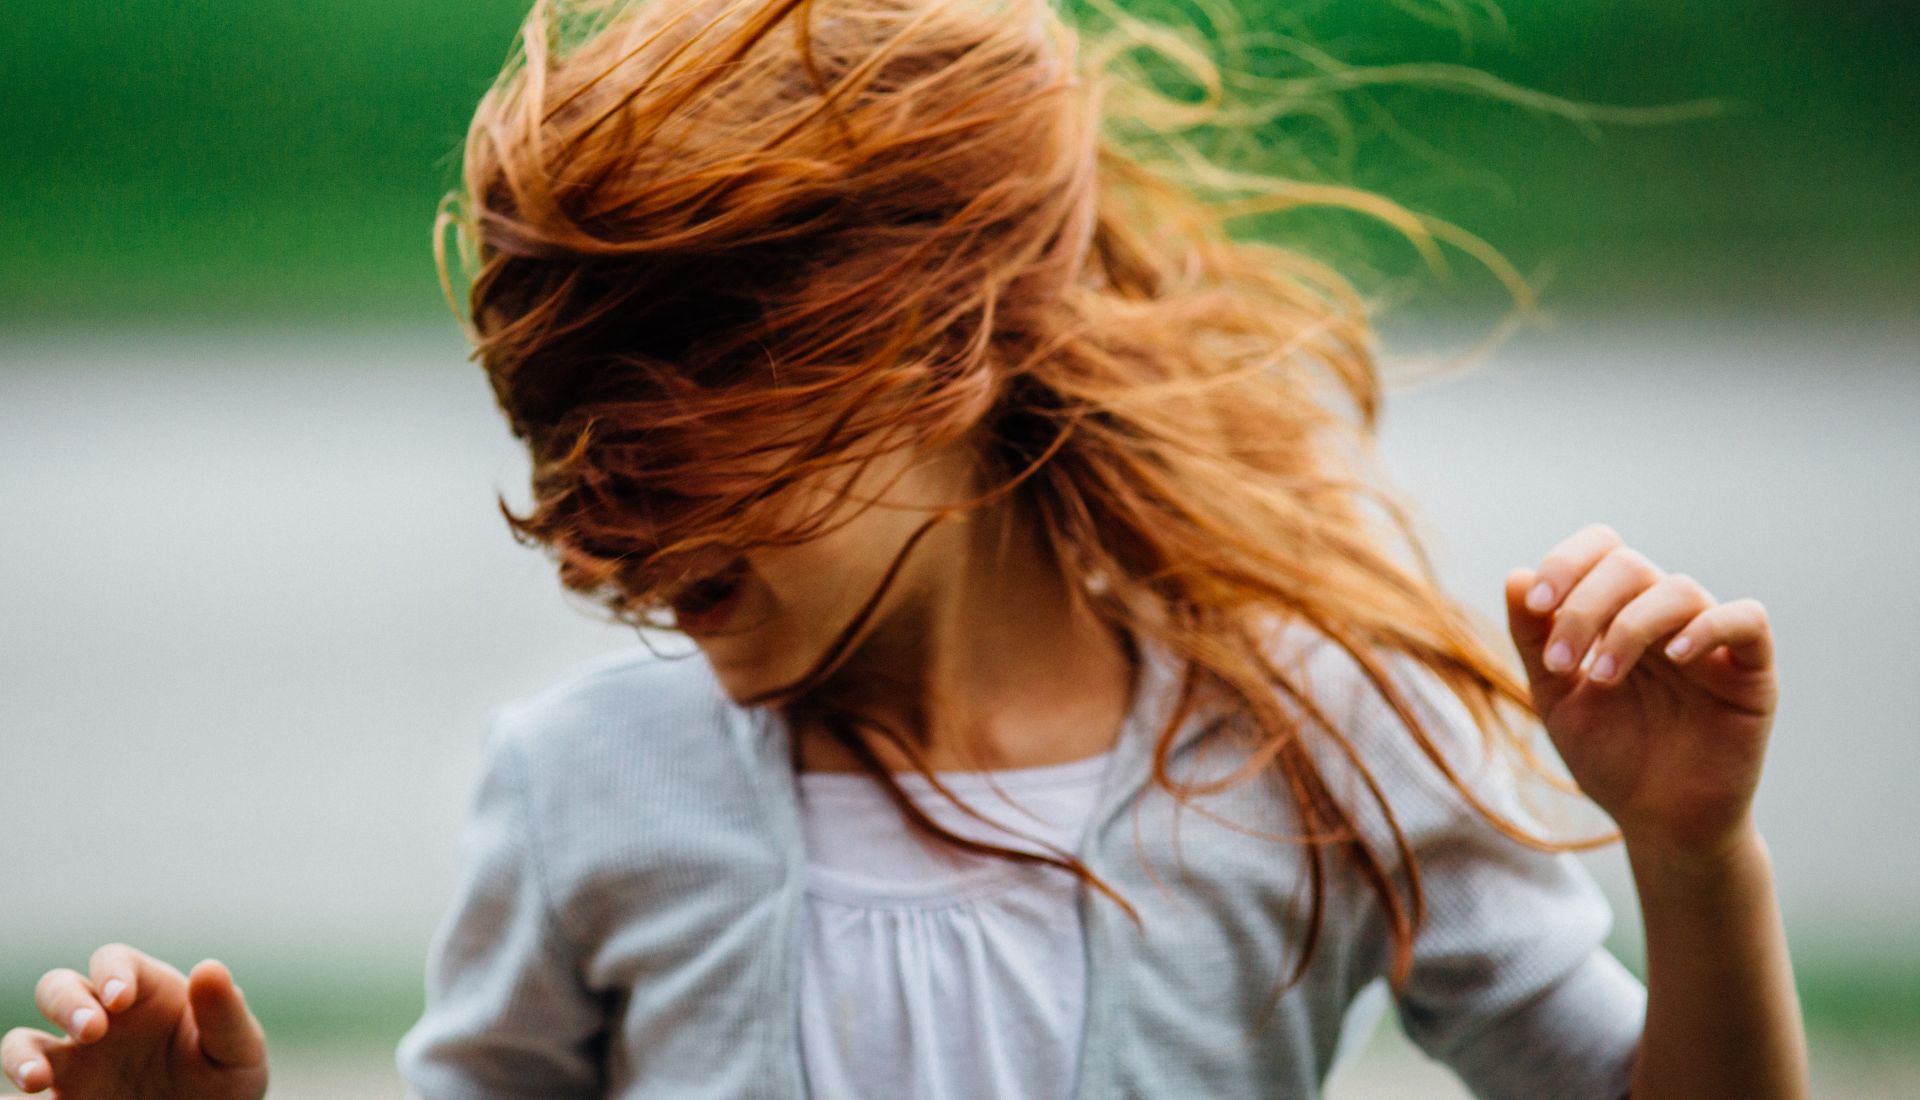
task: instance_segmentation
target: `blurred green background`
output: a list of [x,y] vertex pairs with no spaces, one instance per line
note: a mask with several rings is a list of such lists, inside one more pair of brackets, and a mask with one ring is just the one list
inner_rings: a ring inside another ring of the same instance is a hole
[[[148,897],[68,934],[79,884],[127,872],[97,865],[112,852],[144,860],[142,811],[195,799],[144,793],[143,760],[197,757],[271,774],[290,788],[322,759],[327,740],[363,725],[379,733],[380,768],[330,779],[371,793],[353,813],[382,824],[384,775],[435,775],[396,866],[445,851],[469,780],[421,745],[472,747],[446,698],[477,708],[542,680],[606,640],[573,632],[542,567],[501,537],[486,481],[500,465],[470,441],[505,442],[440,296],[429,240],[436,201],[457,182],[459,148],[472,107],[508,53],[524,0],[125,0],[106,6],[15,0],[0,64],[0,334],[33,336],[0,361],[16,481],[0,500],[44,535],[1,546],[0,574],[36,579],[0,616],[31,627],[14,631],[0,755],[26,792],[9,803],[22,835],[66,805],[70,760],[122,761],[126,773],[78,835],[90,867],[58,882],[44,868],[0,900],[16,950],[0,952],[0,1027],[39,1022],[25,992],[48,965],[84,966],[84,955],[21,947],[27,935],[91,947],[102,924],[184,967],[209,953],[234,963],[271,1035],[298,1044],[353,1048],[376,1075],[420,1007],[420,917],[401,931],[367,928],[391,953],[347,951],[274,924],[283,911],[234,895],[246,861],[216,869],[201,892],[156,876]],[[1812,356],[1787,353],[1793,372],[1738,374],[1778,332],[1701,324],[1716,314],[1808,325],[1827,312],[1858,334],[1858,319],[1920,317],[1920,4],[1775,0],[1706,7],[1645,0],[1599,4],[1458,0],[1241,0],[1232,6],[1253,30],[1292,35],[1352,66],[1436,65],[1596,108],[1591,126],[1444,83],[1360,86],[1340,98],[1354,138],[1296,115],[1260,143],[1298,147],[1322,176],[1372,189],[1479,236],[1539,285],[1549,312],[1625,318],[1629,335],[1656,314],[1705,339],[1659,345],[1620,390],[1637,401],[1664,383],[1669,363],[1710,381],[1712,407],[1814,408],[1777,386]],[[1817,1043],[1899,1063],[1889,1097],[1920,1082],[1920,952],[1848,925],[1841,899],[1831,928],[1795,929],[1797,980]],[[1485,323],[1505,294],[1470,258],[1448,249],[1457,284],[1433,281],[1405,241],[1363,218],[1321,210],[1263,222],[1263,229],[1329,253],[1364,286],[1426,280],[1415,305]],[[1837,469],[1897,499],[1914,476],[1910,386],[1868,403],[1887,423],[1813,420],[1797,455],[1846,436],[1858,447]],[[114,716],[85,710],[98,685],[20,674],[30,650],[65,676],[90,675],[108,633],[129,638],[122,674],[200,635],[228,646]],[[300,705],[226,725],[160,691],[229,693],[247,654],[285,654],[293,665],[272,688]],[[1847,610],[1824,576],[1717,515],[1671,523],[1792,573],[1809,605]],[[1910,744],[1910,718],[1890,714],[1863,659],[1848,658],[1857,714],[1813,720]],[[1912,343],[1839,348],[1851,390],[1913,367]],[[203,618],[224,598],[274,616],[304,593],[316,601],[293,628],[277,620],[257,638]],[[1782,441],[1728,419],[1701,448],[1730,441],[1760,470]],[[157,914],[216,896],[229,924],[162,934]],[[1850,806],[1818,800],[1806,766],[1782,776],[1806,820],[1829,822]],[[1299,54],[1252,42],[1246,60],[1267,76],[1308,76]],[[1599,505],[1601,485],[1557,482],[1532,507]],[[1744,466],[1699,475],[1725,499],[1756,496]],[[1855,624],[1882,628],[1887,662],[1905,662],[1893,614],[1874,606]],[[348,866],[371,827],[353,843],[303,849],[317,867]],[[1871,791],[1850,805],[1885,813],[1896,837],[1913,810]],[[555,624],[528,644],[508,584]],[[221,749],[167,741],[165,721],[237,740]],[[482,672],[444,675],[441,698],[421,688],[434,653]],[[1802,523],[1805,562],[1833,561],[1822,524]],[[455,535],[488,561],[495,573],[450,569]],[[438,591],[441,603],[357,604],[357,595]],[[364,710],[324,712],[348,688],[388,693]],[[1154,0],[1136,10],[1206,19],[1193,0]],[[348,409],[388,429],[348,448]],[[250,822],[299,818],[265,790]],[[31,752],[59,740],[75,746],[37,773]],[[1504,555],[1513,539],[1505,516],[1481,532]],[[177,325],[197,334],[152,352],[151,334]],[[119,440],[87,466],[86,431]],[[1826,635],[1796,626],[1782,635],[1827,652]],[[59,350],[87,329],[106,335],[97,349]],[[218,576],[197,592],[183,582],[203,560]],[[340,896],[394,889],[341,876]],[[254,595],[233,581],[251,565],[264,577]],[[1632,935],[1616,934],[1615,950],[1639,969]],[[1626,360],[1610,330],[1586,343]],[[446,883],[414,884],[437,912]],[[1824,355],[1838,346],[1816,325],[1807,340]],[[1914,601],[1906,569],[1888,604]],[[394,530],[418,560],[391,561]],[[334,333],[310,358],[305,332]],[[136,365],[165,378],[131,388]],[[380,526],[361,544],[334,534]]]
[[[1323,167],[1478,234],[1532,278],[1551,268],[1546,302],[1564,308],[1846,305],[1910,310],[1920,259],[1919,8],[1907,3],[1768,0],[1703,9],[1649,0],[1607,4],[1386,0],[1304,3],[1246,0],[1235,6],[1252,28],[1295,33],[1353,66],[1430,62],[1472,66],[1509,83],[1562,99],[1623,109],[1714,102],[1714,113],[1655,122],[1601,121],[1593,128],[1487,97],[1431,84],[1357,88],[1343,98],[1359,143],[1348,160],[1302,119],[1287,120],[1295,141],[1324,153]],[[507,50],[524,6],[519,0],[125,0],[108,6],[21,0],[9,7],[11,48],[0,72],[0,149],[7,192],[0,219],[0,322],[65,324],[87,319],[226,320],[271,316],[413,318],[443,311],[430,260],[429,227],[436,198],[455,182],[464,122]],[[1435,302],[1480,308],[1499,288],[1461,256],[1462,283],[1432,288]],[[1412,272],[1418,262],[1405,243],[1359,228],[1374,252],[1347,265]],[[1302,61],[1270,46],[1250,53],[1264,75],[1303,75]],[[1139,11],[1203,9],[1159,0]]]

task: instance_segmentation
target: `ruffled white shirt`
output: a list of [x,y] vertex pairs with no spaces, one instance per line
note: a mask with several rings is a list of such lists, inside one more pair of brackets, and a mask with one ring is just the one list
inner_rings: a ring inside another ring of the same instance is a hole
[[[868,773],[802,772],[798,776],[808,872],[799,992],[802,1054],[810,1091],[819,1100],[980,1100],[993,1097],[1065,1100],[1075,1083],[1084,1012],[1085,957],[1075,878],[1061,868],[966,852],[920,835]],[[938,772],[941,782],[982,815],[1074,854],[1112,751],[1063,764],[988,772]],[[1030,852],[1047,850],[964,814],[917,773],[895,773],[903,789],[934,821],[963,836]]]

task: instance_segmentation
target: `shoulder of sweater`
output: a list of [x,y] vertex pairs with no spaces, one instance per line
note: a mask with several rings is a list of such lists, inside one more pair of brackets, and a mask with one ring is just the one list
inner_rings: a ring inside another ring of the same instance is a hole
[[[1330,718],[1342,720],[1344,732],[1355,738],[1377,739],[1384,733],[1397,733],[1402,724],[1359,660],[1327,634],[1305,621],[1287,620],[1270,633],[1269,651],[1283,670],[1299,674],[1298,684]],[[1401,693],[1417,715],[1442,728],[1431,729],[1437,735],[1473,734],[1475,727],[1469,711],[1439,673],[1408,653],[1392,650],[1378,650],[1375,657],[1389,682]],[[1381,729],[1383,717],[1391,729]]]
[[528,840],[551,904],[574,944],[592,952],[639,922],[663,934],[678,934],[689,917],[689,901],[710,890],[730,899],[765,895],[787,874],[785,850],[762,801],[764,785],[756,769],[769,759],[742,743],[752,717],[728,698],[704,656],[659,656],[642,646],[587,660],[551,684],[497,707],[492,725],[495,754],[511,751],[522,769]]
[[498,705],[493,712],[493,738],[512,742],[522,752],[533,775],[588,762],[672,755],[700,745],[720,748],[731,706],[702,654],[662,655],[638,645],[595,656],[577,665],[564,676],[532,692]]
[[[1270,652],[1370,770],[1397,806],[1419,807],[1429,816],[1451,816],[1459,799],[1450,792],[1445,777],[1355,657],[1323,631],[1303,621],[1290,619],[1273,632]],[[1384,650],[1377,653],[1377,662],[1419,721],[1437,750],[1458,773],[1478,783],[1494,781],[1499,764],[1469,709],[1438,672],[1408,653]],[[1308,737],[1323,765],[1339,772],[1349,771],[1351,763],[1333,738],[1316,727]],[[1285,698],[1290,713],[1302,714],[1300,706]]]

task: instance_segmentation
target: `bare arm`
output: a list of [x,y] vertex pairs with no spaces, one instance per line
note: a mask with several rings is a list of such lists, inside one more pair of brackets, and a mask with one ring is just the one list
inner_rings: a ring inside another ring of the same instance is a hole
[[1646,1020],[1630,1080],[1633,1100],[1804,1099],[1810,1090],[1802,1023],[1767,851],[1750,813],[1780,695],[1771,626],[1764,606],[1752,597],[1720,602],[1694,578],[1657,567],[1604,524],[1589,524],[1551,549],[1537,570],[1509,570],[1505,592],[1511,632],[1526,669],[1536,712],[1581,789],[1617,823],[1626,846],[1646,929],[1648,963]]
[[1720,858],[1686,860],[1627,837],[1627,852],[1641,907],[1646,941],[1647,1017],[1632,1080],[1633,1100],[1740,1098],[1744,1100],[1799,1100],[1810,1095],[1806,1046],[1784,929],[1775,895],[1770,855],[1758,831],[1751,828]]

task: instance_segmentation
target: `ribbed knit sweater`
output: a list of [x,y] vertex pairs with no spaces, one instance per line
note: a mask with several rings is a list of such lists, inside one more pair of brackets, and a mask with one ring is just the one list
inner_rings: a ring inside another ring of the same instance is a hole
[[[798,1031],[797,964],[806,870],[786,724],[775,710],[732,703],[701,656],[659,657],[639,647],[597,659],[559,682],[491,713],[486,761],[464,833],[461,883],[428,951],[425,1013],[400,1042],[396,1064],[417,1100],[561,1098],[807,1098]],[[1307,933],[1307,865],[1284,789],[1259,776],[1177,808],[1151,781],[1152,742],[1170,716],[1181,675],[1175,656],[1146,640],[1132,703],[1077,856],[1140,911],[1141,929],[1097,890],[1080,890],[1086,957],[1086,1006],[1075,1098],[1315,1098],[1340,1046],[1342,1020],[1357,994],[1385,974],[1391,951],[1383,908],[1337,853],[1328,853],[1324,922],[1306,975],[1275,1001]],[[1323,709],[1373,771],[1418,862],[1428,910],[1409,983],[1393,1003],[1408,1036],[1485,1100],[1615,1100],[1624,1095],[1645,1011],[1645,988],[1601,945],[1612,921],[1608,903],[1574,856],[1534,851],[1500,834],[1454,792],[1343,649],[1293,624],[1275,635]],[[1485,800],[1521,823],[1532,823],[1498,757],[1487,757],[1465,706],[1423,665],[1392,655],[1388,666],[1445,753]],[[1219,717],[1198,709],[1177,732],[1169,767],[1178,781],[1225,777],[1246,754]],[[1307,743],[1384,858],[1397,859],[1391,837],[1344,758],[1306,728]]]

